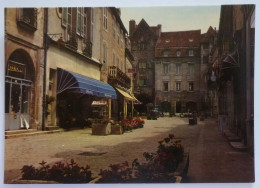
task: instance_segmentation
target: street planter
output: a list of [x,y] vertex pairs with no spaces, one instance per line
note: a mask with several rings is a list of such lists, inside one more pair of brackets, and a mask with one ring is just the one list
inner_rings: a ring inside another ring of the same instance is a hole
[[174,176],[179,176],[183,178],[187,176],[189,165],[189,152],[185,152],[183,156],[182,160],[179,164],[175,172],[174,171]]
[[123,134],[123,131],[122,126],[116,125],[112,125],[111,128],[111,134],[115,135],[119,135]]
[[17,179],[15,180],[14,181],[13,179],[12,184],[60,184],[59,182],[53,181],[49,181],[45,180],[47,181],[43,180],[30,180]]
[[102,123],[96,123],[92,125],[92,135],[107,135],[111,134],[111,123],[104,124]]

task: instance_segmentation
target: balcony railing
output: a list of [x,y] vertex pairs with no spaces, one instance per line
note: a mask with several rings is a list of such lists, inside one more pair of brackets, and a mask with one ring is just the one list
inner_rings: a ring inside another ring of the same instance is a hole
[[115,83],[127,88],[130,88],[131,84],[131,82],[130,78],[117,67],[113,66],[109,66],[108,73],[108,78],[110,83]]
[[68,39],[67,42],[66,46],[76,51],[78,47],[77,38],[76,32],[75,31],[71,31],[71,29],[68,29],[67,38]]
[[86,40],[84,40],[83,54],[87,56],[88,57],[92,57],[92,43],[90,41]]

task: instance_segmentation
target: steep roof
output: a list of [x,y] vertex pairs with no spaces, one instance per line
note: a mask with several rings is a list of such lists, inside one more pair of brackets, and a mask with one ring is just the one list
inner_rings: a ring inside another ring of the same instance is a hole
[[160,37],[158,41],[157,42],[156,48],[160,48],[175,47],[189,47],[194,46],[192,47],[199,46],[200,44],[200,42],[201,30],[189,30],[191,31],[187,31],[169,32],[162,32]]
[[155,39],[156,37],[156,31],[154,27],[150,27],[144,19],[142,19],[136,27],[132,34],[131,33],[130,39],[139,38],[146,33],[147,37],[148,36],[150,32],[150,36],[151,34]]
[[210,42],[211,36],[214,36],[216,32],[212,27],[211,25],[210,27],[209,27],[207,32],[201,35],[201,43],[206,43]]

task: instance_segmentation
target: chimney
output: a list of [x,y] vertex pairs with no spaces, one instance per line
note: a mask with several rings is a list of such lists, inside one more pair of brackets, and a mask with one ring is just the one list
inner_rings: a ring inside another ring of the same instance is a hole
[[135,20],[130,20],[129,23],[129,35],[131,36],[134,31],[136,28],[136,24]]
[[159,38],[161,35],[161,29],[162,25],[160,24],[158,24],[157,27],[157,29],[156,33]]

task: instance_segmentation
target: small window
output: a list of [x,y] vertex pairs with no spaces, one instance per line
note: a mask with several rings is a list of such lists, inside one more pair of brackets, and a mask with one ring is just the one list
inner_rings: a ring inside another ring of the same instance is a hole
[[180,91],[181,89],[181,82],[176,82],[176,91]]
[[191,38],[190,37],[189,42],[193,42],[193,39]]
[[190,72],[188,72],[190,76],[193,76],[194,74],[194,64],[188,64],[188,69],[189,67],[188,71]]
[[175,70],[176,75],[180,75],[181,73],[181,64],[176,64],[176,72]]
[[189,91],[194,91],[194,83],[193,82],[189,82],[189,86],[188,87]]
[[167,63],[163,64],[163,72],[164,74],[168,74],[169,70],[169,64],[165,64]]
[[37,9],[35,8],[20,8],[18,13],[18,17],[17,22],[19,25],[34,31],[37,30]]
[[168,39],[166,39],[165,42],[168,43],[171,41]]
[[146,44],[143,42],[141,42],[140,45],[140,50],[146,50]]
[[163,57],[168,57],[169,55],[169,50],[164,50],[163,53]]
[[146,86],[147,82],[146,84],[147,80],[144,78],[140,78],[139,81],[139,86]]
[[163,85],[163,91],[168,91],[168,82],[164,82]]
[[176,55],[177,57],[181,56],[181,51],[179,50],[176,51]]
[[103,26],[106,31],[108,28],[108,8],[104,7],[103,10]]
[[140,70],[141,69],[145,69],[146,67],[146,62],[140,62],[139,65]]
[[194,56],[194,54],[193,50],[189,50],[189,56]]

